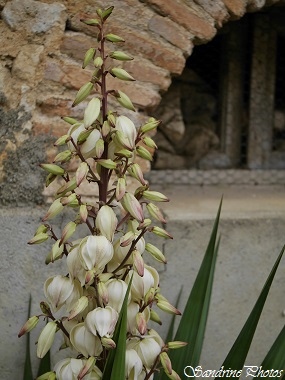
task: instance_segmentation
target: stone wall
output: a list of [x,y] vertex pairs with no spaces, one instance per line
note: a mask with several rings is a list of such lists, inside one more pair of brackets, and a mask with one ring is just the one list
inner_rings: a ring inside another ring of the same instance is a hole
[[[62,116],[82,116],[82,106],[70,108],[76,92],[89,78],[89,72],[80,68],[85,51],[94,44],[94,30],[80,22],[81,18],[93,16],[97,7],[116,6],[110,23],[110,31],[123,36],[126,40],[124,50],[134,56],[135,60],[123,66],[138,80],[131,86],[127,83],[120,83],[121,89],[131,97],[138,110],[134,117],[137,126],[146,114],[151,114],[161,99],[161,95],[168,90],[173,76],[179,76],[184,69],[186,58],[190,55],[194,45],[204,43],[211,40],[224,23],[240,18],[248,11],[254,11],[281,2],[277,0],[219,0],[212,2],[205,0],[184,1],[180,0],[126,0],[70,1],[0,0],[1,17],[0,22],[0,137],[0,201],[2,205],[20,206],[26,204],[40,204],[44,196],[42,192],[43,174],[37,165],[53,156],[54,150],[50,142],[67,131],[66,123],[61,120]],[[109,88],[115,88],[119,85],[115,79],[109,82]]]

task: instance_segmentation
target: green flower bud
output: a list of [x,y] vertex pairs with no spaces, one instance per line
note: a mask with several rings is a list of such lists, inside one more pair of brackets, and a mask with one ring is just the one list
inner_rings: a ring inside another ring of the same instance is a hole
[[50,315],[51,311],[49,305],[48,306],[47,302],[41,302],[40,305],[41,310],[43,314],[48,315]]
[[157,300],[157,307],[166,312],[170,314],[179,315],[181,315],[181,312],[172,305],[166,300],[161,299],[163,300]]
[[157,126],[162,122],[159,120],[157,120],[153,118],[150,118],[148,122],[149,123],[147,123],[141,127],[140,131],[143,133],[146,133],[151,131],[157,128]]
[[167,344],[167,348],[172,349],[176,349],[181,348],[187,345],[188,344],[187,342],[179,341],[171,341],[173,342],[168,342]]
[[66,134],[66,135],[61,136],[54,144],[54,146],[61,146],[65,144],[69,141],[70,137],[70,136]]
[[119,202],[124,195],[126,191],[126,181],[124,177],[120,177],[122,178],[118,178],[117,184],[116,187],[116,198]]
[[53,164],[40,164],[40,168],[41,167],[48,172],[52,174],[62,176],[65,172],[65,170],[57,165]]
[[99,98],[92,98],[88,104],[85,110],[84,115],[84,124],[85,128],[87,128],[93,124],[96,120],[99,115],[101,106],[101,103]]
[[145,247],[146,250],[151,254],[153,258],[162,263],[166,263],[167,262],[165,257],[161,251],[155,246],[149,243],[147,243]]
[[130,175],[138,180],[142,185],[146,185],[146,182],[143,177],[143,173],[140,167],[140,166],[136,163],[129,166],[127,170]]
[[162,322],[158,314],[159,313],[157,313],[153,310],[151,308],[150,313],[150,320],[151,320],[159,324],[160,325],[162,325]]
[[143,192],[143,196],[147,199],[154,201],[161,202],[168,202],[169,200],[165,195],[159,192],[155,191],[146,190]]
[[60,199],[56,199],[51,205],[48,210],[46,214],[43,218],[42,220],[45,221],[53,218],[57,215],[62,211],[64,207]]
[[141,205],[138,200],[137,200],[133,194],[127,192],[123,197],[121,200],[121,203],[124,209],[128,212],[129,212],[131,216],[140,222],[143,222],[144,218],[144,217],[143,211]]
[[80,371],[78,375],[78,380],[82,380],[85,376],[91,372],[96,362],[96,361],[95,357],[91,357],[93,356],[89,357],[84,366]]
[[63,186],[58,189],[57,194],[57,195],[62,196],[63,196],[70,191],[73,191],[77,186],[76,179],[74,178],[68,182],[66,182]]
[[159,355],[161,363],[165,372],[167,375],[171,375],[173,370],[172,369],[171,361],[167,353],[165,352],[163,352]]
[[110,159],[100,159],[96,161],[98,162],[96,163],[98,163],[102,166],[108,169],[116,169],[117,165],[118,164]]
[[94,57],[96,52],[96,49],[95,48],[92,48],[88,49],[85,55],[82,67],[84,69],[91,61]]
[[46,178],[45,185],[47,188],[57,177],[57,176],[51,173],[50,172]]
[[153,139],[148,136],[145,136],[142,140],[146,146],[153,149],[157,149],[158,148],[156,144]]
[[67,197],[62,197],[60,201],[63,206],[69,205],[73,203],[74,203],[75,200],[77,200],[77,195],[74,193],[71,194]]
[[158,207],[154,204],[152,203],[148,203],[146,207],[150,215],[151,216],[155,219],[165,224],[166,222],[166,221],[162,213]]
[[55,335],[57,327],[56,323],[52,321],[53,322],[48,322],[42,331],[39,337],[38,342],[37,351],[37,355],[39,358],[43,358],[47,352],[48,352],[51,347],[54,340]]
[[76,183],[78,187],[86,177],[89,171],[89,167],[87,163],[86,162],[82,162],[78,167],[76,171],[76,176],[75,174],[76,179]]
[[85,310],[88,305],[88,298],[85,296],[81,296],[83,297],[79,298],[70,312],[68,318],[69,321]]
[[74,125],[75,124],[79,122],[75,119],[71,117],[63,117],[63,120],[70,124],[70,125]]
[[94,26],[98,26],[100,25],[100,21],[96,19],[89,19],[85,20],[79,20],[82,22],[86,24],[87,25]]
[[101,340],[102,345],[108,349],[115,349],[116,347],[116,343],[110,338],[106,337],[102,337]]
[[18,334],[18,337],[20,337],[29,332],[37,325],[39,321],[39,317],[37,316],[32,316],[34,317],[30,317],[26,323],[23,326]]
[[47,372],[44,374],[36,378],[36,380],[56,380],[56,373],[51,371]]
[[101,68],[101,67],[103,64],[103,59],[99,56],[95,58],[94,62],[94,66],[97,68]]
[[110,42],[116,43],[121,42],[125,42],[125,40],[119,36],[114,34],[107,34],[105,37],[106,40]]
[[104,140],[100,138],[100,139],[97,140],[95,146],[95,152],[97,157],[100,158],[102,155],[104,151]]
[[109,56],[110,57],[117,60],[124,61],[130,61],[134,59],[134,58],[125,53],[121,51],[114,51],[110,53]]
[[86,221],[88,217],[88,210],[86,205],[84,204],[83,203],[80,207],[79,212],[80,217],[83,222],[87,222]]
[[116,118],[113,113],[109,112],[111,113],[109,113],[107,119],[108,117],[108,121],[110,125],[110,126],[115,127],[116,123]]
[[158,236],[166,238],[174,239],[173,238],[168,232],[161,228],[157,226],[155,226],[151,228],[151,232],[152,232]]
[[60,241],[60,245],[66,242],[74,233],[76,229],[77,225],[75,222],[71,221],[65,226],[62,232],[62,235]]
[[43,224],[39,226],[36,231],[35,234],[36,235],[40,233],[46,233],[48,231],[48,227],[45,225]]
[[64,151],[63,151],[56,155],[56,156],[53,161],[54,162],[65,163],[69,161],[70,161],[70,160],[72,156],[72,152],[70,150],[66,150]]
[[93,88],[93,83],[89,82],[87,82],[80,88],[72,105],[72,107],[76,106],[77,105],[81,102],[87,98],[87,97],[91,92]]
[[103,10],[101,14],[101,18],[105,21],[111,14],[114,8],[114,6],[111,6],[107,8],[108,9]]
[[105,137],[110,133],[111,127],[108,121],[104,121],[101,131],[103,137]]
[[121,68],[114,68],[109,71],[111,75],[121,80],[128,81],[135,81],[135,80],[128,72]]
[[142,146],[138,146],[136,149],[136,151],[140,157],[141,157],[147,160],[152,161],[153,159],[152,155],[151,154],[147,149]]
[[116,98],[120,105],[130,110],[135,111],[135,108],[129,97],[123,92],[119,90],[117,92],[119,96],[116,96]]
[[40,233],[36,235],[27,243],[30,245],[36,244],[40,244],[46,241],[49,237],[50,236],[46,233]]
[[155,289],[152,287],[151,287],[146,294],[144,298],[145,304],[149,305],[150,304],[154,301],[155,297]]
[[51,262],[53,262],[62,257],[64,249],[64,245],[60,245],[60,240],[56,240],[58,241],[53,245],[50,256]]
[[115,156],[128,158],[132,158],[133,157],[133,153],[130,151],[126,149],[122,149],[119,151],[115,152]]

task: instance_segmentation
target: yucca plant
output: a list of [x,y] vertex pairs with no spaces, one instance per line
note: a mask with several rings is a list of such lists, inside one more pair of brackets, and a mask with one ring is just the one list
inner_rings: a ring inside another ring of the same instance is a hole
[[[80,88],[74,101],[73,107],[86,100],[86,106],[82,120],[65,117],[68,126],[67,133],[56,141],[55,146],[64,147],[55,157],[53,163],[45,163],[40,166],[47,171],[46,187],[56,180],[60,183],[54,199],[30,243],[36,245],[52,239],[53,245],[45,260],[47,265],[63,259],[66,268],[64,273],[48,278],[43,286],[46,300],[40,303],[41,313],[29,318],[20,331],[19,336],[31,331],[41,318],[47,321],[37,341],[37,354],[40,359],[48,354],[57,333],[63,333],[63,347],[72,347],[74,356],[58,361],[53,368],[38,376],[37,380],[126,380],[150,380],[155,376],[176,380],[182,377],[199,377],[199,361],[208,313],[218,247],[217,234],[221,204],[206,253],[174,339],[165,342],[150,325],[150,321],[160,323],[160,318],[153,306],[174,315],[182,314],[164,297],[159,285],[159,276],[156,269],[144,262],[145,255],[149,254],[160,263],[166,263],[164,255],[156,246],[144,240],[151,234],[168,239],[173,237],[161,226],[166,222],[156,203],[169,201],[164,194],[151,190],[136,159],[140,157],[150,161],[157,146],[149,135],[159,124],[158,120],[151,118],[137,128],[129,117],[109,109],[109,98],[113,97],[127,112],[136,111],[133,103],[123,91],[107,89],[107,77],[111,76],[120,80],[133,82],[134,78],[120,66],[122,62],[132,60],[131,56],[113,47],[124,42],[122,37],[109,33],[106,29],[106,22],[114,9],[110,7],[106,9],[98,9],[96,18],[82,21],[98,30],[97,46],[89,48],[84,58],[83,68],[93,66],[93,72],[89,81]],[[249,318],[221,368],[230,368],[237,372],[241,370],[266,297],[283,252],[282,250],[275,265]],[[284,367],[284,332],[283,330],[262,364],[262,368],[274,368],[279,374]],[[51,220],[67,209],[75,210],[74,216],[59,233],[52,227]],[[88,202],[80,194],[80,187],[87,182],[91,184],[99,199]],[[136,181],[135,191],[131,191],[130,180]],[[70,170],[70,161],[77,167],[75,173]],[[214,376],[219,377],[218,371]]]

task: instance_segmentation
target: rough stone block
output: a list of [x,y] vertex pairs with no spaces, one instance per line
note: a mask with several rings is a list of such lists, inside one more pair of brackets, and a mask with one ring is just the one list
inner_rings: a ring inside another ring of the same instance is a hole
[[169,18],[156,15],[150,19],[148,26],[150,30],[158,34],[172,44],[179,47],[188,57],[191,53],[193,45],[191,41],[191,36],[185,28],[181,27],[174,22],[169,19]]
[[145,0],[148,4],[153,6],[163,15],[167,16],[174,21],[185,28],[192,33],[201,42],[205,42],[212,39],[216,33],[216,29],[214,27],[208,20],[204,19],[199,16],[188,6],[184,3],[177,0],[168,0],[167,2],[163,0]]
[[246,0],[223,0],[225,5],[229,11],[230,14],[232,19],[239,18],[243,16],[246,10]]
[[205,11],[206,12],[211,15],[211,16],[215,21],[215,23],[219,28],[223,26],[221,25],[226,22],[229,18],[229,14],[225,5],[222,0],[209,1],[207,0],[195,0],[195,2],[201,6]]
[[33,83],[35,80],[37,68],[40,62],[44,49],[43,45],[30,44],[23,46],[23,47],[17,56],[14,62],[12,69],[12,74],[25,81],[29,81],[29,83]]
[[73,32],[71,31],[67,31],[64,35],[60,49],[62,53],[67,55],[76,60],[83,62],[84,57],[86,52],[89,48],[94,46],[96,43],[93,38],[82,33]]

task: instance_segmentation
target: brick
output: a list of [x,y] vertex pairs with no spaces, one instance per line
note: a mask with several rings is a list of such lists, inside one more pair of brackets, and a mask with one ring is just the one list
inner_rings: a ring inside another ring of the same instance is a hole
[[222,0],[208,1],[210,0],[195,0],[195,2],[203,8],[205,12],[207,12],[215,21],[215,25],[220,28],[222,27],[223,23],[227,22],[230,16],[225,5]]
[[242,17],[246,11],[246,0],[223,0],[224,3],[228,10],[231,15],[231,18],[234,19]]
[[195,13],[190,7],[178,0],[145,0],[149,5],[153,6],[163,15],[168,17],[191,32],[201,42],[205,42],[210,40],[214,37],[216,33],[216,29],[214,27],[208,20],[204,19]]
[[156,15],[150,19],[148,26],[150,30],[158,34],[169,42],[175,46],[179,47],[188,57],[192,50],[193,45],[191,41],[191,36],[185,28],[181,27],[174,22],[168,18]]

